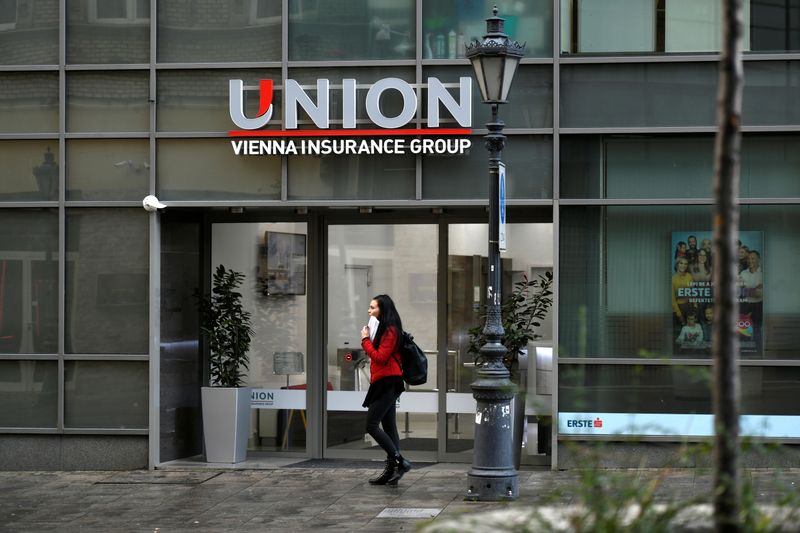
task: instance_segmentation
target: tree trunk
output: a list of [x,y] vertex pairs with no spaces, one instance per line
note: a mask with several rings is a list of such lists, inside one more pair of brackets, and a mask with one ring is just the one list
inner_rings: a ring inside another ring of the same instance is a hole
[[714,518],[716,532],[739,531],[740,489],[738,466],[739,412],[739,343],[736,325],[738,318],[737,290],[738,266],[737,244],[739,213],[738,209],[741,106],[743,79],[741,53],[743,28],[742,21],[742,0],[721,0],[723,17],[718,96],[718,127],[715,146],[714,185],[715,203],[713,221],[714,240],[715,322],[713,341],[714,378],[713,383],[713,397],[715,432]]

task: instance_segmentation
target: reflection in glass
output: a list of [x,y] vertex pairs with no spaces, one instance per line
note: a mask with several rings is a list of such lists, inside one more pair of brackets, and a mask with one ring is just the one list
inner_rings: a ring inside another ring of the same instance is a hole
[[75,361],[69,360],[64,362],[64,425],[68,428],[106,428],[147,429],[149,409],[148,404],[148,363],[135,361]]
[[[246,274],[242,287],[243,305],[252,313],[254,333],[252,339],[249,367],[245,381],[247,386],[269,390],[288,389],[305,391],[307,384],[307,292],[295,289],[306,286],[307,257],[306,246],[307,227],[305,223],[218,223],[212,225],[211,265],[220,265]],[[293,409],[276,409],[266,405],[261,408],[252,410],[250,449],[267,450],[306,451],[306,422],[305,403],[300,403]],[[287,290],[276,290],[276,285],[283,279]]]
[[58,327],[58,222],[56,210],[6,210],[0,210],[0,353],[56,353],[58,349],[57,341]]
[[800,122],[800,63],[791,61],[748,62],[745,72],[747,83],[744,90],[742,116],[743,123],[750,125],[793,125]]
[[214,200],[235,198],[276,199],[280,197],[281,172],[280,156],[235,156],[230,140],[217,138],[211,139],[162,139],[157,141],[157,155],[158,197],[162,200]]
[[149,95],[149,77],[147,72],[128,71],[114,72],[77,72],[69,71],[66,80],[66,122],[67,132],[122,132],[135,131],[144,132],[149,131],[150,112]]
[[415,54],[415,5],[413,0],[397,0],[390,2],[379,0],[352,0],[345,3],[333,0],[289,0],[289,59],[318,61],[325,60],[394,59],[413,59]]
[[[260,79],[272,79],[275,85],[273,97],[273,116],[265,129],[280,128],[282,115],[282,90],[276,87],[281,84],[280,70],[205,70],[159,71],[157,79],[157,130],[162,131],[227,131],[237,128],[231,120],[229,112],[229,79],[241,79],[246,87],[257,88]],[[257,116],[259,104],[259,91],[246,89],[244,93],[245,115],[251,118]]]
[[58,131],[58,74],[47,72],[26,72],[22,73],[4,72],[0,74],[0,133],[42,133]]
[[0,199],[6,201],[57,200],[59,187],[58,150],[59,144],[57,140],[52,140],[26,140],[0,141],[0,166],[3,170],[3,177],[0,181]]
[[0,3],[0,64],[7,65],[32,64],[58,64],[59,0],[38,0],[34,2],[29,1],[5,0]]
[[[711,396],[711,382],[712,376],[711,367],[635,365],[561,365],[559,369],[559,411],[574,412],[657,413],[712,413]],[[741,414],[798,415],[797,405],[794,399],[800,391],[800,369],[791,367],[751,367],[745,366],[740,368],[741,380]]]
[[491,16],[493,5],[498,7],[498,16],[505,19],[505,33],[515,40],[526,43],[526,57],[542,57],[551,55],[552,45],[552,8],[553,4],[551,0],[531,0],[524,2],[509,0],[487,0],[466,2],[458,0],[423,1],[423,59],[452,59],[465,57],[465,43],[481,39],[486,32],[486,24],[485,19]]
[[[672,277],[675,273],[675,262],[671,242],[672,232],[684,232],[688,235],[711,230],[710,206],[641,206],[577,207],[562,207],[559,296],[559,356],[564,357],[670,358],[709,358],[709,350],[686,353],[677,346],[673,337]],[[794,228],[800,223],[800,210],[795,206],[741,206],[740,232],[756,232],[763,236],[763,249],[759,250],[764,283],[763,302],[763,350],[741,353],[743,359],[797,359],[800,344],[793,332],[798,325],[800,289],[788,281],[800,267],[800,241]]]
[[148,194],[150,170],[148,143],[146,139],[67,140],[66,175],[66,190],[67,200],[138,200]]
[[[423,199],[487,198],[489,193],[488,174],[488,153],[485,149],[481,138],[472,137],[472,148],[464,155],[423,155]],[[528,198],[539,199],[552,197],[552,139],[547,136],[515,135],[508,138],[503,154],[503,160],[507,165],[508,198]]]
[[[417,343],[428,355],[428,381],[401,396],[401,402],[411,394],[431,395],[420,397],[421,402],[431,401],[424,412],[398,413],[397,423],[403,451],[416,450],[434,450],[436,445],[436,415],[427,413],[436,412],[436,395],[430,392],[437,387],[437,310],[437,259],[436,246],[430,246],[437,241],[437,226],[432,224],[399,224],[391,225],[328,226],[327,277],[327,370],[329,382],[327,424],[327,442],[330,449],[370,449],[377,444],[365,436],[365,415],[361,406],[370,382],[369,364],[360,352],[360,328],[367,323],[367,312],[371,299],[378,294],[389,294],[394,301],[403,322],[403,328],[413,334]],[[349,395],[345,391],[361,393]]]
[[[600,2],[573,0],[561,0],[561,50],[562,54],[621,53],[680,53],[717,52],[721,41],[722,19],[721,3],[715,2],[699,2],[695,0],[607,0]],[[743,0],[743,50],[755,52],[787,52],[800,50],[800,7],[795,0]]]
[[277,61],[281,60],[281,2],[273,0],[224,0],[212,2],[188,2],[184,0],[159,0],[158,5],[158,61],[164,63],[189,62],[244,62]]
[[290,199],[395,199],[400,198],[413,199],[415,190],[415,160],[413,155],[383,155],[377,156],[330,155],[315,157],[307,156],[289,156],[288,193]]
[[143,209],[105,208],[73,208],[66,211],[66,244],[67,250],[65,320],[65,348],[67,353],[104,354],[148,354],[149,302],[149,232],[148,215]]
[[199,390],[202,385],[203,359],[199,341],[200,330],[195,291],[200,287],[201,225],[198,215],[195,219],[174,221],[166,217],[161,222],[160,331],[160,353],[159,368],[162,387],[159,401],[160,413],[160,461],[168,461],[202,454],[201,400]]
[[146,64],[150,62],[150,2],[145,0],[72,0],[67,2],[66,11],[67,24],[66,33],[66,59],[69,64],[126,64],[135,63]]
[[[722,5],[714,2],[698,2],[694,0],[607,0],[600,2],[573,0],[561,0],[561,52],[567,54],[602,53],[678,53],[717,52],[721,41],[722,21]],[[743,0],[744,33],[742,46],[744,50],[784,50],[789,43],[779,42],[782,35],[789,35],[798,31],[782,21],[784,10],[773,2],[752,2]]]
[[0,404],[4,405],[0,412],[0,427],[15,428],[55,428],[57,424],[58,361],[37,361],[3,360],[0,364]]
[[577,65],[561,65],[561,89],[560,114],[562,127],[647,127],[670,126],[712,126],[716,124],[716,113],[715,102],[717,79],[717,69],[714,63],[660,64]]
[[[686,137],[660,136],[566,136],[561,139],[561,195],[568,198],[711,198],[711,178],[713,171],[713,137],[705,134]],[[800,195],[800,138],[782,135],[746,134],[742,138],[741,157],[740,196],[747,198],[770,198]]]

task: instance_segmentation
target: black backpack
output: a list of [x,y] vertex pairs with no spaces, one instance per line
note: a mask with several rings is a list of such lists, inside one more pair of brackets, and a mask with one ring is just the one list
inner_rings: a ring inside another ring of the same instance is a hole
[[403,380],[409,385],[421,385],[427,382],[427,374],[428,362],[424,353],[414,341],[412,335],[404,331],[402,339],[401,354],[402,359],[401,363]]

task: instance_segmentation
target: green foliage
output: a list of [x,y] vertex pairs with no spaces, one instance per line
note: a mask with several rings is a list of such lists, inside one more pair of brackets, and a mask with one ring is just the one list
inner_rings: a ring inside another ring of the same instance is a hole
[[214,272],[211,295],[197,295],[201,322],[201,331],[210,351],[210,365],[211,385],[222,387],[240,387],[243,383],[243,371],[248,368],[249,360],[248,353],[253,332],[250,312],[246,311],[242,304],[242,295],[235,290],[243,283],[244,275],[219,265]]
[[[542,338],[536,332],[536,328],[540,327],[549,310],[553,303],[551,287],[553,282],[553,274],[548,271],[534,280],[529,280],[527,274],[522,281],[515,283],[511,294],[501,307],[502,326],[505,331],[503,342],[508,351],[504,357],[504,362],[507,368],[512,369],[515,365],[521,350],[527,347],[528,341]],[[469,352],[477,356],[481,347],[486,343],[486,337],[483,332],[483,325],[479,325],[469,329],[470,339]],[[486,305],[480,318],[481,324],[486,322]]]

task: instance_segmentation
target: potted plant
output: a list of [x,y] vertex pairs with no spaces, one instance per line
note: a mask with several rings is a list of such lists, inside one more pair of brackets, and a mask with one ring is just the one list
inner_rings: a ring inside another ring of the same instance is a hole
[[211,295],[198,295],[201,331],[209,350],[210,372],[210,386],[202,388],[202,408],[206,457],[207,462],[236,463],[245,460],[250,428],[250,388],[242,386],[244,373],[248,368],[249,358],[248,353],[253,333],[251,315],[242,305],[242,294],[236,290],[243,283],[244,275],[219,265],[213,275]]
[[[552,272],[546,272],[535,279],[530,281],[526,274],[521,281],[515,283],[511,294],[501,306],[501,315],[502,325],[505,332],[502,341],[508,352],[504,356],[504,363],[511,373],[513,378],[518,369],[520,354],[525,353],[529,341],[541,338],[535,329],[541,326],[541,322],[546,316],[553,302],[551,288],[553,280]],[[469,352],[476,356],[476,364],[481,365],[479,350],[486,342],[482,324],[469,329],[470,339]],[[480,322],[484,323],[486,319],[485,307],[484,313],[480,318]]]

